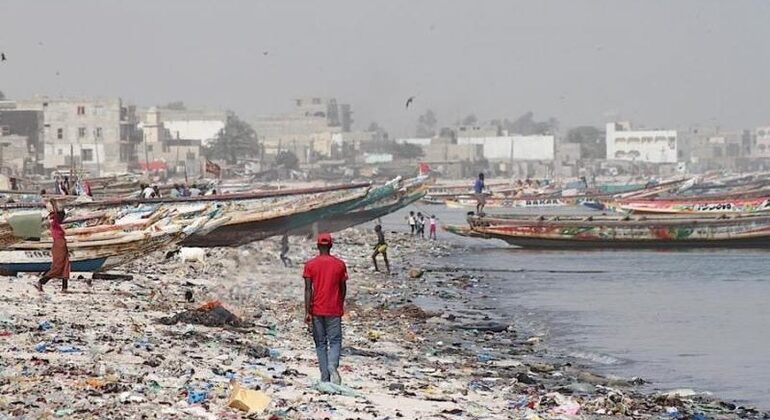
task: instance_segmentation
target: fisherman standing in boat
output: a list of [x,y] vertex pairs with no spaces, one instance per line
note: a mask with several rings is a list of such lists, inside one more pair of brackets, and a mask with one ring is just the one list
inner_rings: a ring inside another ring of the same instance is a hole
[[322,382],[331,382],[335,384],[341,384],[341,379],[338,370],[341,351],[342,333],[342,326],[341,319],[344,313],[344,302],[346,295],[347,268],[344,262],[330,253],[332,246],[332,236],[328,233],[320,233],[317,238],[317,247],[320,254],[305,264],[303,275],[305,286],[304,300],[305,306],[305,321],[311,329],[318,359]]
[[382,255],[384,260],[387,272],[389,274],[391,273],[388,259],[387,254],[387,250],[388,246],[385,240],[381,225],[377,224],[374,229],[377,236],[377,243],[374,248],[374,252],[372,256],[375,271],[379,271],[376,258],[378,255]]
[[70,264],[65,234],[62,224],[65,216],[64,210],[59,210],[58,206],[54,200],[50,200],[46,202],[46,207],[49,211],[50,231],[53,242],[51,252],[52,258],[51,267],[47,272],[43,274],[35,285],[39,292],[43,292],[43,287],[50,279],[55,278],[62,280],[62,292],[66,294],[68,287],[68,281],[70,274]]
[[478,177],[475,182],[474,187],[474,191],[477,202],[476,211],[477,215],[483,215],[483,210],[486,202],[486,198],[483,191],[485,187],[484,181],[485,177],[483,173],[479,173]]

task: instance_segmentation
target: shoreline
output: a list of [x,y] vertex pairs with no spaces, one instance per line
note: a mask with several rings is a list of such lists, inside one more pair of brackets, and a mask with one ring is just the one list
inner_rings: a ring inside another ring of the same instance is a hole
[[[730,418],[762,417],[766,413],[701,395],[683,397],[639,391],[642,381],[604,377],[571,359],[551,355],[541,338],[524,335],[512,324],[494,315],[492,308],[472,303],[468,290],[483,290],[484,272],[430,271],[430,265],[463,250],[444,241],[413,241],[404,233],[387,232],[393,276],[370,272],[372,233],[356,227],[336,234],[333,253],[347,260],[350,276],[340,372],[344,383],[356,396],[326,395],[312,388],[319,376],[311,337],[303,326],[301,263],[314,254],[312,242],[292,238],[290,255],[296,266],[284,269],[278,257],[280,240],[268,240],[241,247],[209,250],[205,262],[183,263],[160,252],[115,271],[133,275],[133,281],[95,281],[91,290],[81,281],[70,281],[71,295],[56,294],[57,283],[52,281],[42,298],[28,285],[33,277],[3,278],[0,317],[0,347],[0,412],[10,416],[133,417],[141,413],[157,413],[160,417],[239,418],[246,413],[227,407],[231,380],[265,393],[273,401],[255,418],[396,418],[488,418],[626,415],[635,417],[703,415]],[[226,308],[249,324],[245,327],[211,327],[182,323],[164,325],[157,320],[194,309],[212,299],[220,299]],[[188,403],[188,398],[198,390],[206,394],[202,402]],[[194,303],[184,301],[187,290],[193,292]]]

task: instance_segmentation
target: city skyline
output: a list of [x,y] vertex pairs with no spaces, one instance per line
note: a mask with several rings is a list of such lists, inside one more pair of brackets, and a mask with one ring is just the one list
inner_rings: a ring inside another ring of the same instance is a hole
[[[129,3],[57,2],[6,2],[3,15],[10,16],[0,28],[0,48],[9,58],[0,68],[0,89],[13,99],[37,95],[107,97],[118,96],[138,105],[154,105],[181,99],[190,106],[231,109],[246,119],[289,111],[292,98],[304,96],[334,97],[353,105],[356,128],[363,129],[375,120],[397,137],[413,134],[418,116],[431,108],[442,125],[449,125],[473,112],[482,119],[513,118],[531,110],[539,121],[555,116],[564,126],[601,125],[610,120],[630,120],[647,127],[715,126],[745,128],[767,125],[770,54],[762,45],[770,31],[764,24],[770,16],[770,4],[755,1],[741,3],[709,2],[485,2],[481,4],[440,4],[436,2],[381,2],[277,3],[174,1],[158,3],[141,0]],[[404,101],[414,95],[414,103],[406,110]]]

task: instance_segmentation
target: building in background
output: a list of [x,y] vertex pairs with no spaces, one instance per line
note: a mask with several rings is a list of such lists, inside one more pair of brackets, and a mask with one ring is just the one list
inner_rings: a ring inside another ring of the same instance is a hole
[[253,121],[252,125],[265,150],[265,154],[276,155],[281,151],[289,151],[295,154],[301,163],[309,163],[322,158],[331,159],[335,157],[335,153],[340,142],[344,137],[340,137],[340,133],[349,133],[353,122],[351,106],[344,104],[338,104],[336,99],[311,97],[295,99],[293,110],[285,115],[260,117]]
[[157,108],[153,107],[159,112],[160,122],[167,131],[170,138],[175,139],[198,140],[202,146],[206,146],[217,138],[220,131],[224,129],[227,119],[227,112],[206,110]]
[[[200,138],[184,138],[179,131],[173,132],[167,128],[164,119],[165,110],[161,110],[155,107],[151,107],[144,114],[140,124],[144,141],[139,146],[139,166],[142,170],[155,171],[178,175],[183,174],[190,177],[198,177],[201,173],[201,152],[204,141]],[[206,131],[187,131],[190,135],[199,136]],[[176,125],[172,121],[172,127]]]
[[676,163],[679,158],[677,150],[677,130],[634,130],[629,122],[613,122],[606,125],[606,159],[611,160],[625,160],[638,162],[659,163]]
[[91,176],[127,173],[137,159],[136,150],[142,136],[137,129],[138,122],[134,106],[127,105],[119,98],[102,99],[86,98],[60,98],[39,97],[29,100],[18,101],[17,109],[41,111],[43,115],[43,170],[47,173],[55,171],[85,171]]
[[754,130],[754,140],[752,150],[752,156],[763,158],[770,157],[770,126],[765,127],[759,127]]
[[[16,108],[16,103],[12,101],[3,101],[4,105],[0,107],[0,136],[5,137],[4,141],[12,141],[8,138],[14,137],[13,143],[14,147],[18,146],[18,139],[23,137],[25,145],[24,151],[25,155],[22,159],[21,163],[16,169],[18,174],[30,175],[31,174],[43,174],[43,164],[44,152],[42,139],[43,135],[44,123],[43,112],[38,110],[24,110]],[[8,162],[7,156],[3,162]]]

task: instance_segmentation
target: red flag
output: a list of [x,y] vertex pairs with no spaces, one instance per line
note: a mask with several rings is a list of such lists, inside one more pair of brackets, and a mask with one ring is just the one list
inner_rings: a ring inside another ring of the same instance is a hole
[[431,173],[431,169],[429,164],[424,162],[420,162],[419,165],[419,174],[422,175],[428,175]]
[[207,159],[205,165],[205,172],[213,174],[218,177],[219,177],[221,173],[221,169],[219,165],[214,163]]

